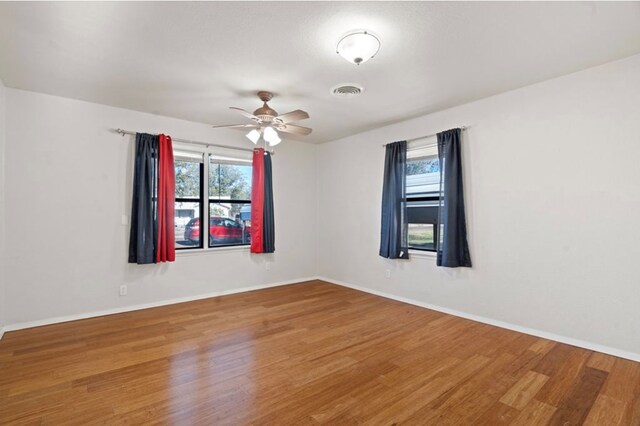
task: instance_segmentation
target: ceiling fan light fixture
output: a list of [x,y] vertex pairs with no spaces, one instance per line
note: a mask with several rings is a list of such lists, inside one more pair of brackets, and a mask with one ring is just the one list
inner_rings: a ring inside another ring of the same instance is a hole
[[263,107],[257,109],[253,114],[250,112],[238,107],[231,107],[229,108],[252,120],[253,124],[244,124],[214,125],[213,128],[253,128],[245,136],[252,142],[257,145],[261,139],[265,142],[265,148],[267,143],[272,147],[282,142],[278,132],[292,133],[305,136],[311,133],[313,129],[306,127],[290,123],[310,118],[309,114],[305,111],[298,109],[283,114],[279,114],[274,110],[269,107],[267,103],[273,96],[272,92],[263,91],[259,91],[258,96],[264,103]]
[[270,141],[268,141],[270,146],[273,147],[279,144],[282,140],[282,139],[277,136]]
[[268,142],[270,146],[274,146],[281,142],[281,139],[280,139],[276,130],[271,127],[265,127],[263,135],[264,139]]
[[352,32],[340,39],[336,48],[336,52],[346,60],[351,63],[359,65],[374,57],[380,49],[380,41],[376,36],[365,30]]
[[256,145],[259,140],[261,135],[259,131],[255,129],[254,129],[245,135],[250,140]]

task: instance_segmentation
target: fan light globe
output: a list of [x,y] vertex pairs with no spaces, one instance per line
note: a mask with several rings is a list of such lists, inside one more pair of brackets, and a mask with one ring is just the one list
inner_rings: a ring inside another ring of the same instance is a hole
[[276,131],[271,127],[267,127],[264,129],[264,133],[263,135],[264,139],[268,142],[270,146],[272,146],[276,145],[281,142],[281,140],[278,135]]
[[380,49],[380,41],[376,36],[366,31],[360,31],[351,33],[340,39],[337,45],[336,52],[346,60],[354,64],[359,65],[374,57]]
[[257,143],[260,138],[260,132],[259,132],[255,129],[254,129],[247,133],[246,137],[250,140],[255,144],[257,144]]
[[268,141],[270,146],[272,147],[278,145],[282,140],[276,133],[275,137],[273,137],[271,141]]
[[263,129],[257,130],[255,129],[246,134],[246,137],[251,140],[256,145],[262,136],[265,141],[269,143],[270,146],[274,146],[278,144],[282,141],[277,132],[273,127],[268,126]]

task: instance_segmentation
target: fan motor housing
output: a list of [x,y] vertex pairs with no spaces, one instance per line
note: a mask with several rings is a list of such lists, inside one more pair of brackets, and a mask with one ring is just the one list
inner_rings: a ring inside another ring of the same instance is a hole
[[273,118],[278,116],[277,112],[268,106],[267,102],[273,98],[273,93],[266,91],[259,91],[257,94],[260,99],[264,102],[263,106],[255,110],[253,114],[262,120],[267,122],[271,122]]
[[253,114],[258,117],[264,120],[265,120],[265,116],[268,122],[269,121],[273,118],[279,115],[278,114],[278,113],[267,105],[266,101],[263,106],[255,110]]

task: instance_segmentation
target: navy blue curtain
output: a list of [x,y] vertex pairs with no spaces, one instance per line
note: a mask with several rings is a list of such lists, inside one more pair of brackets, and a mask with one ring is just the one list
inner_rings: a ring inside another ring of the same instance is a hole
[[156,216],[157,212],[158,151],[159,136],[155,135],[137,133],[136,138],[136,147],[132,206],[129,251],[129,263],[147,264],[156,262],[157,235],[158,235]]
[[268,152],[264,152],[264,198],[263,221],[263,253],[273,253],[275,250],[275,235],[274,212],[274,207],[272,181],[272,167],[271,154]]
[[383,257],[393,259],[400,258],[409,259],[407,235],[408,229],[406,199],[406,167],[407,141],[400,141],[386,145],[384,176],[382,200],[381,229],[381,237],[379,255]]
[[468,245],[463,190],[462,158],[460,139],[461,139],[461,129],[452,129],[437,134],[440,169],[440,201],[438,217],[438,224],[440,232],[436,247],[437,255],[437,265],[448,267],[472,267]]

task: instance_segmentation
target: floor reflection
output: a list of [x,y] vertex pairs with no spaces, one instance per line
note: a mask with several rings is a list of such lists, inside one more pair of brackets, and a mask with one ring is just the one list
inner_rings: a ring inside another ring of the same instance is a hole
[[195,349],[172,357],[170,367],[171,411],[169,415],[169,424],[176,424],[209,421],[219,425],[221,422],[234,424],[241,423],[246,419],[254,404],[254,396],[247,376],[250,376],[255,366],[255,343],[253,333],[246,330],[239,330],[224,336],[211,336],[211,341]]

